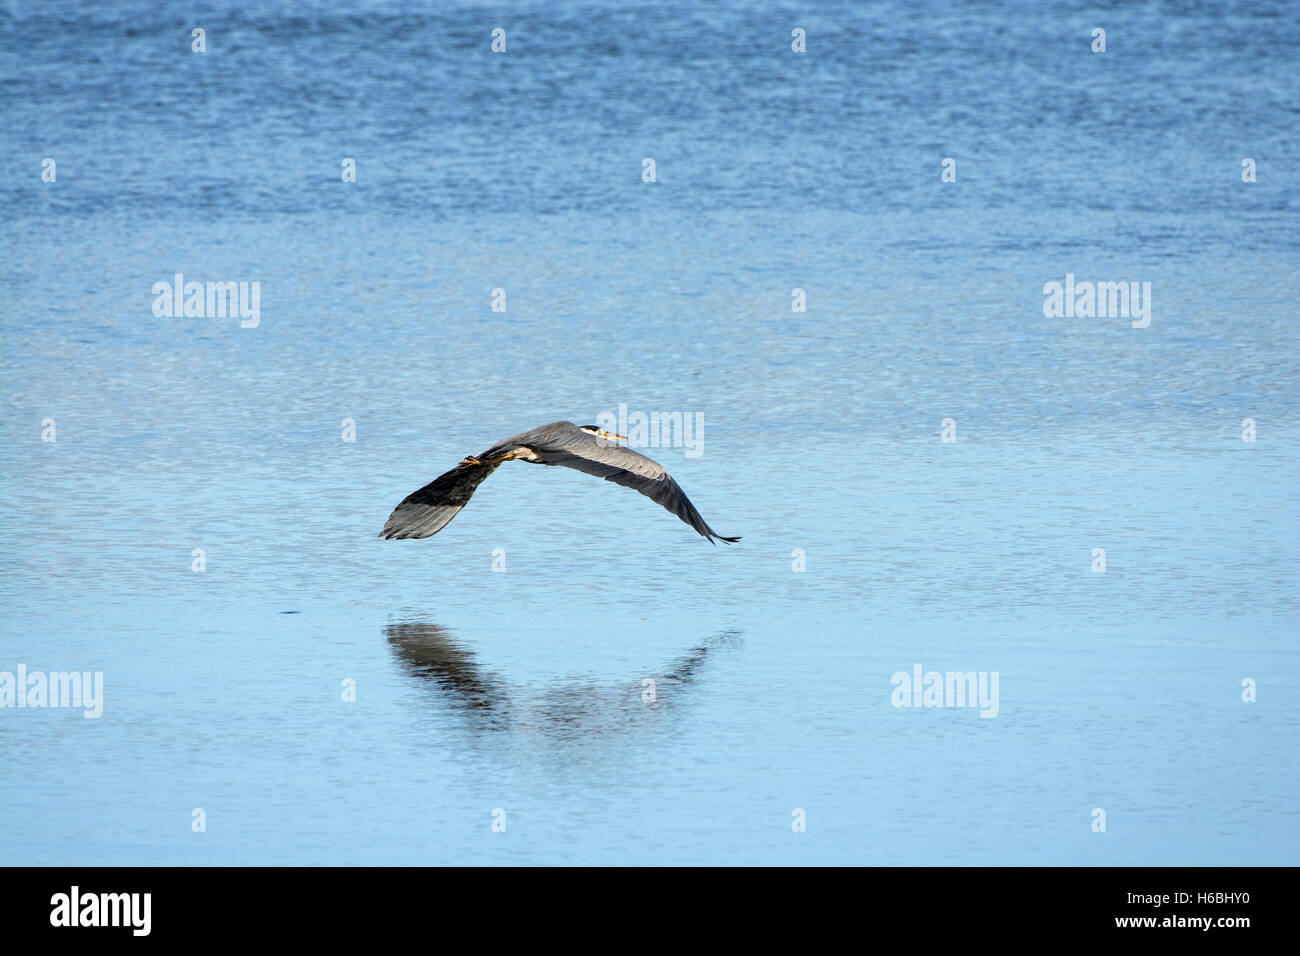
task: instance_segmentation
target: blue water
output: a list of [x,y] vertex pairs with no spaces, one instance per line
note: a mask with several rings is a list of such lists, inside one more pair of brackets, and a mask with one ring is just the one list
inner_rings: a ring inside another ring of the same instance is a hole
[[[1294,864],[1299,862],[1300,472],[1300,219],[1293,176],[1300,139],[1300,15],[1293,4],[782,4],[392,4],[130,3],[16,3],[0,13],[3,366],[0,670],[103,672],[102,717],[73,708],[0,708],[0,862],[29,864],[452,863]],[[556,418],[585,424],[618,407],[702,416],[704,451],[651,447],[716,530],[744,540],[715,548],[645,498],[575,472],[508,463],[438,537],[393,543],[375,536],[397,501],[467,455]],[[1150,327],[1118,317],[1045,318],[1043,288],[1066,277],[1152,283]],[[180,273],[199,281],[259,282],[260,320],[155,317],[153,285]],[[999,674],[999,709],[893,707],[891,676],[915,667]],[[1107,29],[1107,52],[1090,51],[1092,28]],[[191,53],[192,28],[206,29],[207,53]]]

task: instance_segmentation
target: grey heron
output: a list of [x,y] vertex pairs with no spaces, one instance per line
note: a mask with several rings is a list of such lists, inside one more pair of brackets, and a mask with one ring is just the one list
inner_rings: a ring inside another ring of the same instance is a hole
[[655,501],[713,543],[718,539],[731,544],[740,537],[725,537],[713,531],[662,465],[630,448],[616,443],[626,439],[593,425],[578,426],[564,420],[542,426],[501,441],[478,456],[467,457],[456,466],[402,500],[390,515],[378,536],[387,539],[428,538],[442,529],[463,509],[479,485],[503,463],[512,460],[571,468],[633,489]]

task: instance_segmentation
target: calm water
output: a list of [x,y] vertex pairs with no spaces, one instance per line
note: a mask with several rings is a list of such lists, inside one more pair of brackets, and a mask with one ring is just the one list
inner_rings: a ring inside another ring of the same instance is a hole
[[[942,3],[587,5],[546,1],[513,6],[294,5],[12,4],[0,17],[3,76],[3,486],[0,670],[103,672],[102,717],[71,709],[0,709],[0,861],[8,863],[1300,863],[1298,761],[1300,227],[1296,198],[1300,17],[1293,5],[1144,4],[1079,12],[1064,3],[954,10]],[[703,455],[652,447],[718,532],[745,539],[717,549],[632,492],[562,469],[504,466],[449,528],[426,542],[375,538],[393,504],[452,464],[510,434],[559,418],[585,424],[620,405],[703,416]],[[155,317],[153,285],[180,272],[193,280],[259,282],[260,320]],[[1044,283],[1078,279],[1151,282],[1152,319],[1043,317]],[[893,707],[891,675],[923,669],[999,674],[998,710]],[[1089,51],[1093,27],[1107,29],[1107,52]],[[807,54],[790,51],[792,28],[807,30]],[[191,28],[205,28],[207,53],[191,53]]]

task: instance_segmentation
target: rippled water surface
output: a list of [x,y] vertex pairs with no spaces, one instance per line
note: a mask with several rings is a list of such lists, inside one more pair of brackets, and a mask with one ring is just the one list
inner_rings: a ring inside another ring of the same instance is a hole
[[[0,13],[3,366],[0,670],[103,672],[103,716],[72,709],[0,709],[0,861],[11,863],[1300,863],[1297,760],[1300,242],[1295,187],[1300,17],[1292,4],[1071,5],[574,3],[281,5],[15,4]],[[744,541],[715,548],[644,498],[569,470],[504,465],[448,529],[424,542],[375,538],[395,502],[468,454],[548,420],[590,421],[620,406],[701,415],[704,453],[650,447],[716,529]],[[174,276],[260,283],[260,320],[155,317],[152,286]],[[1078,279],[1151,282],[1152,319],[1043,317],[1044,283]],[[892,674],[924,670],[998,673],[998,711],[892,706]],[[1089,51],[1093,27],[1107,29],[1107,52]],[[206,29],[207,53],[190,52],[192,28]],[[793,28],[807,30],[807,54],[790,51]],[[506,28],[507,52],[491,53],[492,28]]]

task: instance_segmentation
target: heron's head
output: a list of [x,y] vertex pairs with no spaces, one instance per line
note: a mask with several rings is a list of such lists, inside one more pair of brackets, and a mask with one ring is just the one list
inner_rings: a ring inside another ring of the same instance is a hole
[[580,426],[580,431],[608,441],[623,440],[628,440],[624,437],[607,431],[595,425],[587,425],[585,426]]

